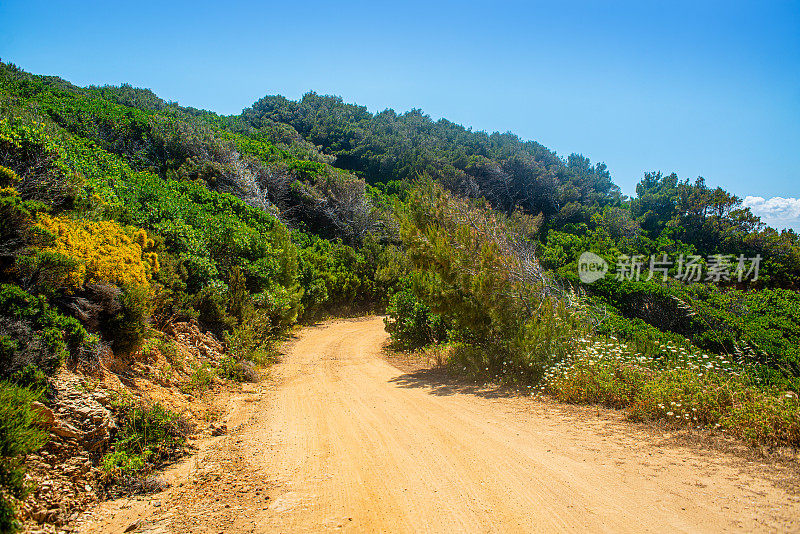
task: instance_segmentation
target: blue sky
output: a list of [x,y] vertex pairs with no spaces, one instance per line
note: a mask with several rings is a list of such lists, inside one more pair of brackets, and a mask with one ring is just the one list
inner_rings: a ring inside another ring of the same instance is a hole
[[163,98],[223,113],[236,113],[267,93],[297,98],[309,90],[338,95],[376,111],[390,107],[401,112],[418,106],[435,118],[444,117],[478,130],[509,131],[540,142],[564,156],[575,151],[608,165],[616,182],[629,195],[645,170],[675,171],[682,177],[702,177],[748,199],[748,204],[778,227],[800,224],[800,2],[602,2],[316,2],[170,2],[50,2],[3,0],[0,4],[0,57],[34,73],[59,75],[79,85],[127,82],[152,89]]

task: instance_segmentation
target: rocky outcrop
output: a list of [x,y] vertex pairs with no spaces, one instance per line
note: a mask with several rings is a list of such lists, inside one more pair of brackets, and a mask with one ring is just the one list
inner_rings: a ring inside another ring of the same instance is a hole
[[104,450],[108,444],[116,425],[113,415],[109,409],[111,398],[105,390],[88,391],[80,378],[74,376],[60,375],[53,382],[52,386],[55,392],[52,403],[54,414],[54,423],[51,431],[61,437],[79,440],[82,446],[89,451]]
[[91,391],[83,379],[63,372],[51,381],[51,392],[47,397],[46,403],[35,402],[33,407],[41,416],[41,424],[50,434],[50,439],[44,447],[27,458],[29,480],[36,488],[21,506],[22,518],[34,521],[44,532],[67,531],[64,526],[76,519],[80,512],[103,496],[102,474],[98,466],[101,455],[107,448],[116,426],[112,413],[109,409],[111,399],[108,393],[101,390]]
[[[224,357],[225,347],[213,334],[202,332],[195,321],[174,323],[163,333],[175,341],[174,348],[162,353],[161,344],[152,350],[117,356],[109,351],[100,368],[73,372],[65,370],[50,380],[50,393],[33,407],[39,412],[42,426],[49,432],[50,439],[44,447],[27,457],[29,483],[36,489],[20,506],[21,517],[28,533],[72,533],[76,521],[82,512],[99,501],[115,494],[101,468],[102,457],[109,449],[117,427],[112,407],[112,391],[148,402],[160,402],[178,413],[190,413],[203,403],[177,386],[188,381],[190,372],[201,364],[215,365]],[[216,436],[228,432],[224,424],[214,425],[211,433]]]
[[181,322],[173,323],[167,333],[173,336],[179,345],[187,352],[190,358],[206,363],[216,363],[224,356],[225,348],[223,344],[210,332],[202,333],[196,321],[193,320],[189,322]]

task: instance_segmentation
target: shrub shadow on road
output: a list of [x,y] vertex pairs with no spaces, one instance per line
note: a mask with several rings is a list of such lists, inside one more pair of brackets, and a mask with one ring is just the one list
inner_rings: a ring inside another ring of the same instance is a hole
[[486,398],[510,398],[522,396],[520,392],[501,385],[480,383],[456,377],[443,368],[427,368],[403,374],[389,380],[389,382],[403,388],[412,388],[429,389],[432,395],[441,396],[447,396],[457,394],[470,394]]

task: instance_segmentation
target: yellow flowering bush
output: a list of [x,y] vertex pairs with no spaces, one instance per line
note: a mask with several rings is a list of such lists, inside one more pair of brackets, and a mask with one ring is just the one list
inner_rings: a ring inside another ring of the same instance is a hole
[[19,177],[17,175],[13,170],[6,167],[0,165],[0,187],[6,187],[15,183],[19,181]]
[[68,277],[68,285],[74,288],[93,282],[110,282],[121,286],[130,284],[147,287],[153,274],[159,269],[157,253],[145,251],[154,245],[144,230],[138,230],[129,234],[121,225],[112,221],[86,221],[76,220],[65,217],[52,217],[41,213],[38,222],[39,226],[54,236],[55,240],[44,249],[74,259],[77,264]]

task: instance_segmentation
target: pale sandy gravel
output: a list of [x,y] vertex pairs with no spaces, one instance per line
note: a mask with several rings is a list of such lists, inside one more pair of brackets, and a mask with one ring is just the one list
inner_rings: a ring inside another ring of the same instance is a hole
[[556,404],[449,385],[422,373],[406,373],[383,360],[380,350],[387,337],[380,318],[333,321],[305,329],[287,349],[283,361],[273,367],[271,379],[234,398],[229,408],[230,434],[204,442],[199,453],[166,473],[173,486],[159,495],[139,500],[119,500],[102,505],[82,528],[84,532],[120,532],[139,517],[138,532],[322,532],[340,530],[355,532],[705,532],[800,531],[800,498],[782,483],[779,468],[764,470],[730,454],[661,443],[652,433],[601,411],[560,409]]

